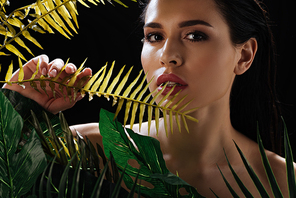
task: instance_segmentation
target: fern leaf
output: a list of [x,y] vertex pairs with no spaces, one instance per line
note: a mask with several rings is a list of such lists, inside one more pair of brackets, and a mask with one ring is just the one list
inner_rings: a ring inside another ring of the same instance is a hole
[[48,12],[45,7],[42,3],[41,0],[37,0],[37,4],[39,9],[40,9],[42,15],[44,15],[44,18],[47,23],[48,21],[48,25],[49,24],[64,36],[69,39],[70,39],[70,38],[58,24],[48,15],[47,14]]
[[[90,101],[92,98],[93,93],[95,93],[98,88],[99,87],[101,83],[104,78],[106,70],[106,66],[103,70],[103,72],[101,76],[99,78],[94,84],[91,89],[90,97]],[[98,96],[100,96],[99,93]]]
[[189,129],[184,115],[182,113],[181,117],[183,122],[183,124],[187,132],[189,133]]
[[167,82],[163,87],[152,99],[149,104],[152,105],[156,100],[163,92],[167,86]]
[[[101,72],[106,68],[107,64],[104,66],[93,76],[91,78],[84,87],[81,94],[84,96],[85,95],[85,91],[89,90],[90,88],[93,84]],[[89,100],[91,100],[90,98]]]
[[53,81],[57,81],[57,79],[59,79],[61,74],[65,69],[69,61],[69,59],[67,59],[66,63],[64,65],[61,69],[60,72],[56,75],[57,76],[52,79]]
[[5,46],[7,50],[8,50],[16,55],[20,57],[27,62],[27,61],[24,56],[20,53],[18,49],[16,49],[13,45],[9,44],[6,44]]
[[[19,71],[18,80],[19,82],[23,81],[24,77],[24,74],[23,65],[20,58],[18,58],[19,64]],[[23,83],[19,83],[19,85],[21,85],[25,90],[25,87]]]
[[69,3],[65,3],[64,5],[71,16],[73,20],[74,21],[77,28],[79,28],[77,17],[76,15],[78,15],[78,13],[75,7],[72,2],[67,2]]
[[[14,15],[13,13],[14,17],[18,17],[22,20],[27,16],[22,12],[20,11],[16,11],[15,13],[14,11]],[[13,18],[15,19],[17,18]]]
[[114,95],[119,95],[121,91],[122,91],[124,86],[126,83],[131,72],[133,67],[131,67],[127,73],[125,75],[123,79],[119,85],[118,86],[114,93]]
[[[152,99],[149,104],[151,104],[148,107],[148,136],[150,133],[151,124],[152,118],[152,105],[159,96],[160,95],[161,95],[167,86],[167,82],[163,87]],[[159,126],[159,119],[155,119],[155,122],[156,126]],[[158,134],[158,128],[156,128],[157,132],[157,136]],[[155,91],[157,91],[156,89]]]
[[46,22],[41,18],[39,19],[38,19],[37,23],[45,30],[50,33],[54,33],[54,32]]
[[[146,87],[143,89],[142,88],[144,84],[145,81],[146,83],[146,78],[148,73],[146,73],[138,87],[137,87],[131,95],[132,97],[133,95],[133,99],[135,97],[136,93],[137,93],[141,92],[140,93],[137,98],[136,100],[138,101],[142,98],[144,93],[145,93],[149,86],[149,85],[152,81],[152,80],[148,83]],[[139,74],[140,76],[143,70],[141,70]]]
[[176,123],[178,127],[179,132],[181,132],[181,127],[179,119],[179,115],[177,112],[175,116],[176,122]]
[[139,113],[140,111],[139,116],[139,131],[141,131],[142,121],[143,123],[143,118],[145,111],[145,104],[140,104],[140,108]]
[[97,6],[98,5],[95,1],[91,0],[88,0],[89,2]]
[[5,81],[10,85],[12,84],[9,82],[12,76],[13,70],[13,62],[11,62],[11,64],[9,66],[8,70],[6,74]]
[[124,101],[124,99],[122,98],[120,98],[118,103],[114,118],[112,119],[115,119],[118,115],[120,111],[122,108]]
[[[169,120],[171,132],[173,135],[173,116],[172,111],[169,111],[169,116],[170,120]],[[179,120],[179,118],[176,114],[176,120]],[[180,126],[179,128],[179,132],[181,132]]]
[[[72,30],[77,34],[77,32],[73,24],[70,19],[72,19],[72,18],[64,5],[60,6],[62,7],[58,7],[58,9],[57,9],[59,13],[63,18]],[[59,6],[63,3],[59,0],[55,0],[55,3]]]
[[134,102],[133,105],[132,111],[131,115],[130,128],[133,129],[133,125],[134,125],[136,114],[139,104],[138,102]]
[[159,115],[159,109],[157,106],[155,109],[155,125],[157,133],[158,136],[159,130],[159,118],[160,120]]
[[11,36],[15,36],[16,35],[16,31],[9,23],[5,22],[3,23],[8,27],[9,31],[11,34]]
[[16,37],[15,40],[19,45],[27,50],[30,54],[34,56],[34,55],[31,51],[19,37]]
[[171,89],[163,98],[159,103],[158,105],[161,106],[164,101],[168,98],[173,91],[176,86],[175,84]]
[[164,124],[166,136],[168,137],[168,133],[167,122],[167,112],[168,111],[164,110],[163,111]]
[[127,97],[134,86],[138,81],[139,77],[140,79],[141,72],[135,79],[127,88],[123,94],[123,97]]
[[32,37],[28,31],[24,30],[23,32],[22,30],[22,34],[25,38],[33,43],[40,48],[43,49],[42,47],[35,38]]
[[40,80],[40,86],[42,89],[47,95],[49,98],[49,96],[46,90],[46,83],[43,79],[41,82]]
[[55,21],[59,26],[63,27],[63,28],[69,35],[73,36],[71,32],[69,31],[67,27],[64,23],[62,19],[60,17],[55,10],[55,6],[52,0],[47,0],[47,3],[46,1],[45,5],[48,11],[49,10],[53,10],[50,14],[50,15]]
[[78,2],[79,2],[86,7],[91,8],[82,0],[78,0]]
[[180,99],[171,109],[174,110],[179,106],[182,101],[183,103],[184,99],[188,96],[186,95]]
[[123,1],[118,0],[114,0],[115,2],[125,7],[126,8],[127,8],[129,7],[122,2]]
[[7,22],[10,24],[20,28],[24,25],[19,19],[15,18],[10,18],[6,20],[8,21]]
[[111,94],[114,88],[118,82],[125,67],[126,66],[123,66],[116,77],[114,78],[111,84],[107,90],[106,92],[107,94]]
[[127,100],[126,107],[124,117],[124,126],[125,126],[127,121],[129,117],[129,113],[132,103],[133,102],[129,100],[128,102]]
[[115,63],[115,61],[113,61],[112,65],[108,72],[106,76],[106,78],[104,78],[104,80],[102,84],[99,89],[100,94],[101,93],[105,92],[105,90],[107,87],[109,81],[111,77]]
[[189,105],[193,100],[193,99],[189,101],[180,107],[178,110],[181,111]]
[[152,119],[152,115],[153,111],[152,110],[152,106],[148,106],[147,113],[148,111],[148,137],[150,134],[151,125]]
[[68,86],[73,86],[75,82],[77,79],[78,74],[81,72],[84,67],[84,65],[87,59],[84,60],[84,61],[76,71],[71,78],[68,84]]
[[2,55],[7,56],[10,55],[3,52],[0,52],[0,57]]

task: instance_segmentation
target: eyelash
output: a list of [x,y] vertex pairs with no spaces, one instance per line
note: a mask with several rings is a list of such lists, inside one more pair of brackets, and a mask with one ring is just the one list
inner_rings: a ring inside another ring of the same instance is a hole
[[[143,42],[146,41],[150,43],[154,43],[159,42],[162,40],[163,40],[163,36],[159,33],[155,32],[157,33],[149,33],[146,35],[145,36],[142,40]],[[196,39],[186,39],[189,40],[191,42],[199,42],[203,41],[208,40],[208,36],[204,33],[199,31],[193,31],[195,32],[191,32],[185,35],[184,39],[190,35],[198,36],[200,38]],[[153,36],[159,36],[162,38],[159,38],[154,41],[151,40],[152,35]]]

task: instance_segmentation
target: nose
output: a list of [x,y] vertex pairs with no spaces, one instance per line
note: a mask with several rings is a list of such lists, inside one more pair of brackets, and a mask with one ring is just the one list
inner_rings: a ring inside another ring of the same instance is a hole
[[177,67],[182,65],[183,63],[183,58],[181,54],[181,47],[178,43],[177,41],[169,40],[167,40],[164,44],[162,48],[162,51],[160,57],[160,64],[163,66]]

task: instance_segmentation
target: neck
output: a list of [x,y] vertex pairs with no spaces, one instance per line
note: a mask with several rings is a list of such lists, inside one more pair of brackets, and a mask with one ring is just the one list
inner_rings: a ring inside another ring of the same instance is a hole
[[213,106],[201,108],[190,115],[200,120],[198,124],[187,119],[187,122],[189,133],[185,130],[185,128],[182,124],[181,129],[181,133],[178,132],[178,128],[176,124],[174,124],[173,134],[169,133],[167,139],[165,133],[160,132],[159,135],[162,141],[162,148],[164,155],[164,157],[167,162],[172,162],[177,168],[179,162],[182,167],[184,162],[190,160],[190,164],[194,164],[200,166],[199,169],[203,166],[208,167],[212,165],[215,166],[220,163],[225,163],[225,157],[223,149],[224,149],[229,157],[231,153],[235,152],[233,140],[236,140],[239,134],[232,126],[230,120],[230,114],[229,105],[214,104]]

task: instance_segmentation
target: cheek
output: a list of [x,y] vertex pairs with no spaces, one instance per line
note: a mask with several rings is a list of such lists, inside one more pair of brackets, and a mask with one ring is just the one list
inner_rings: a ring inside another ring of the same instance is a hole
[[234,65],[233,52],[232,48],[225,47],[220,47],[216,45],[213,47],[209,46],[204,48],[193,56],[192,57],[193,62],[189,65],[194,65],[194,67],[191,67],[188,73],[191,73],[191,80],[196,87],[199,87],[196,91],[196,98],[208,100],[215,100],[224,96],[231,86],[234,76]]
[[[146,75],[147,73],[147,82],[149,82],[152,78],[152,77],[156,75],[156,71],[159,67],[157,63],[158,63],[157,59],[157,55],[156,52],[153,51],[151,47],[145,47],[145,45],[144,45],[142,50],[141,57],[141,61],[143,69],[145,73]],[[156,89],[158,87],[152,87],[152,85],[149,86],[150,91],[152,91]],[[156,78],[154,78],[153,81],[156,81]],[[155,83],[150,83],[153,84]]]

